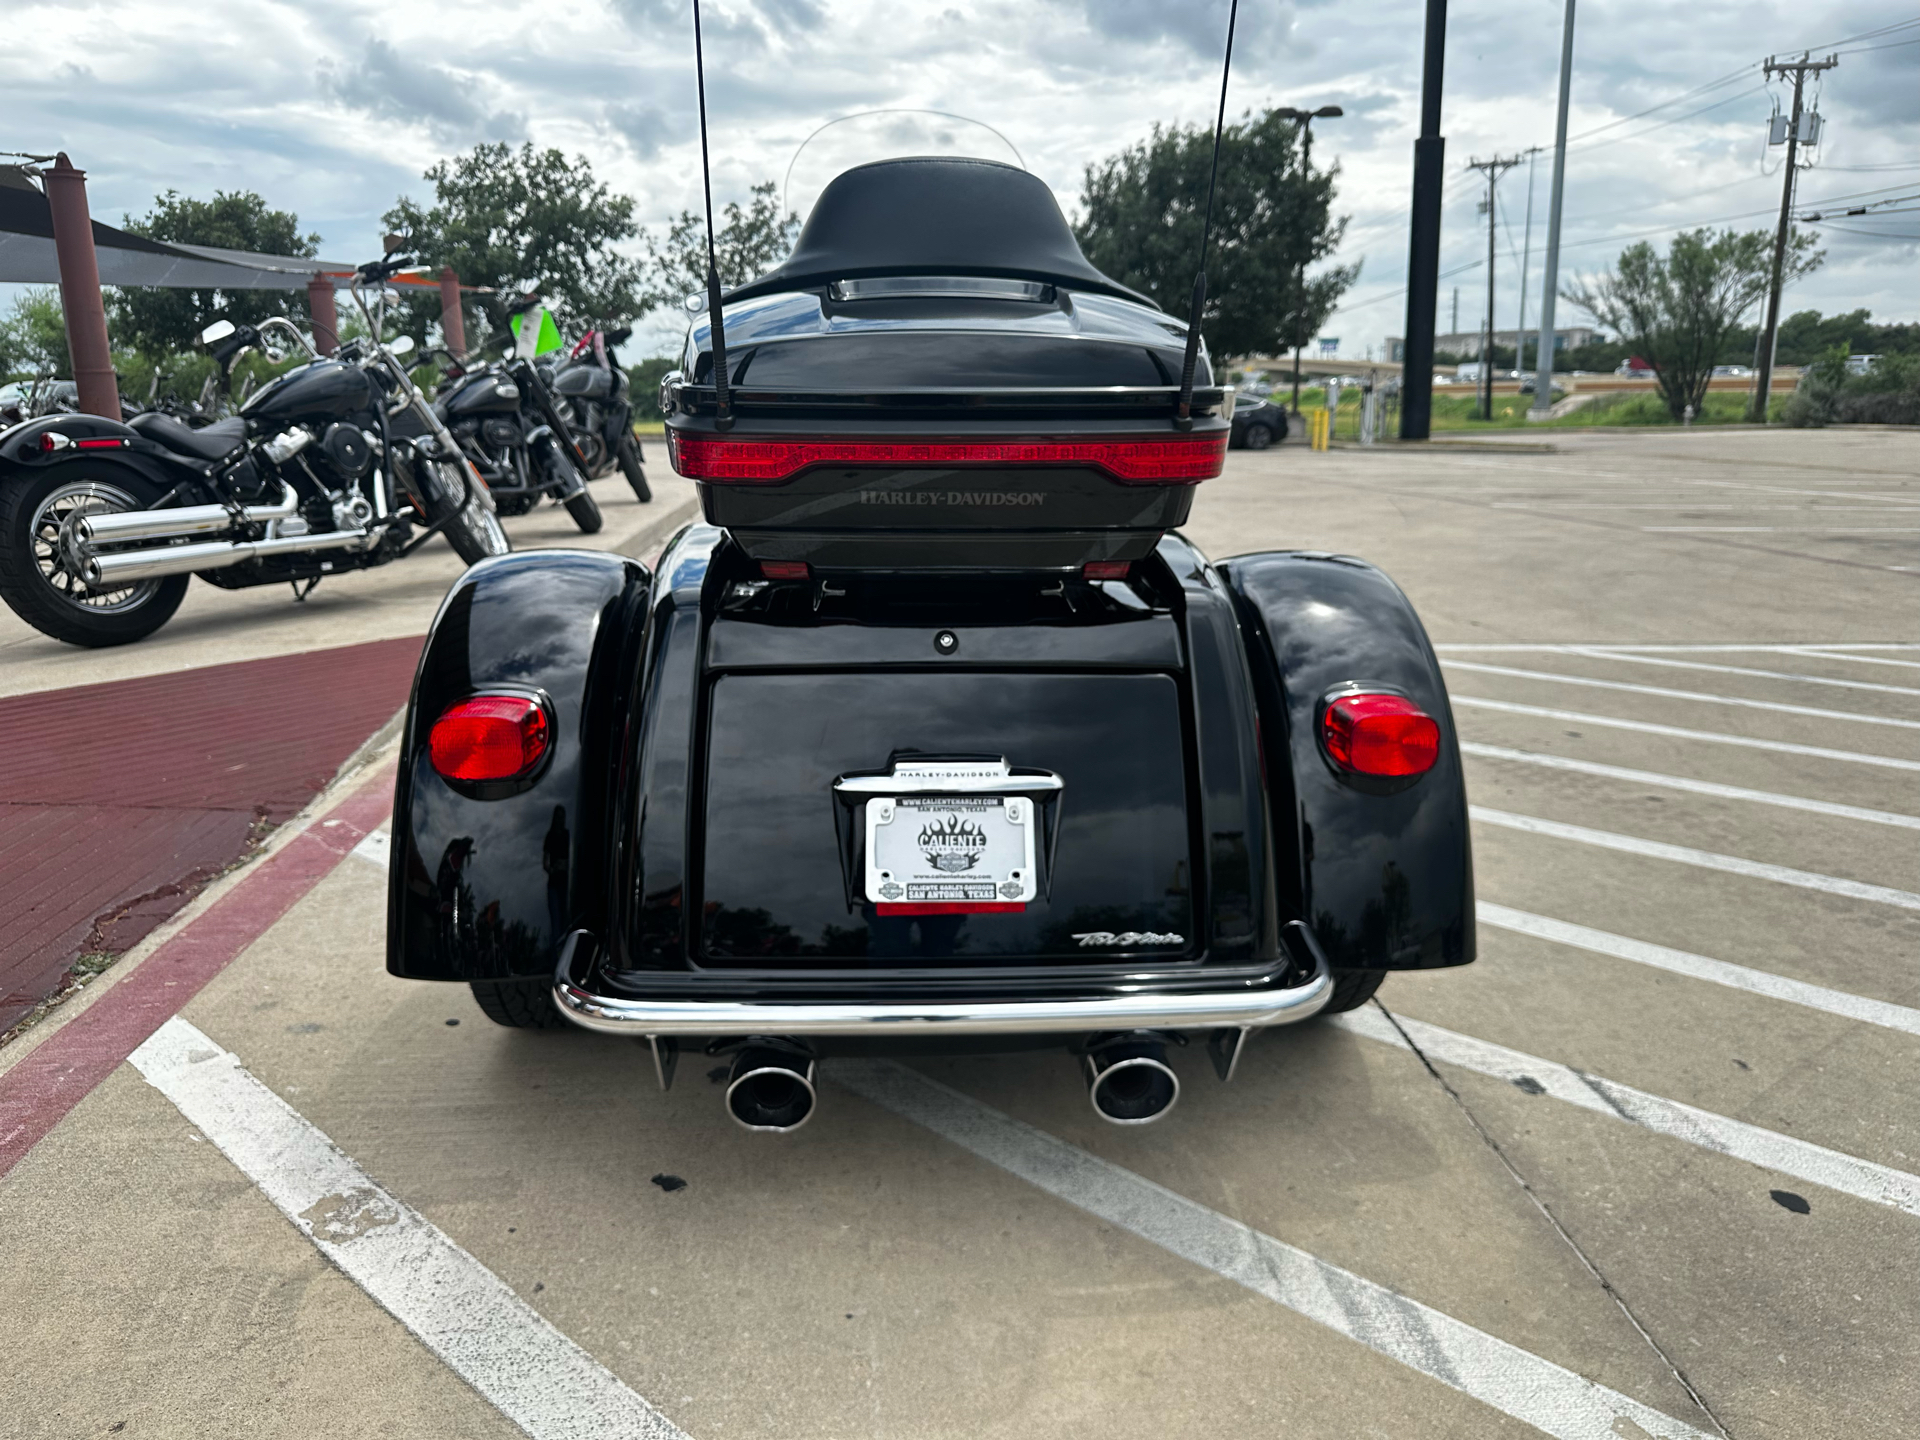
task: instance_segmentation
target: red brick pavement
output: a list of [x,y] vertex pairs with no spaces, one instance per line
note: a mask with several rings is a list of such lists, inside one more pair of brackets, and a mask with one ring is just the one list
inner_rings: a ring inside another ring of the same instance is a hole
[[258,829],[284,822],[309,802],[345,760],[406,701],[422,641],[410,637],[0,699],[0,1031],[57,988],[74,960],[87,949],[123,951],[184,905],[204,881],[246,853]]

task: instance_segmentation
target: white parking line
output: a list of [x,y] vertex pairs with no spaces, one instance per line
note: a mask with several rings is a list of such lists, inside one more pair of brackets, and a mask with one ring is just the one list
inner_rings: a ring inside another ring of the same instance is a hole
[[[1818,655],[1828,652],[1869,651],[1920,651],[1920,643],[1900,642],[1776,642],[1754,643],[1668,644],[1625,644],[1614,642],[1550,643],[1522,642],[1446,642],[1433,644],[1438,652],[1576,653],[1585,651],[1674,654],[1759,652]],[[1849,654],[1838,654],[1827,658],[1860,658]]]
[[1697,794],[1761,803],[1856,821],[1920,830],[1920,817],[1805,798],[1646,771],[1461,740],[1458,747],[1465,754],[1626,781]]
[[1394,1020],[1428,1058],[1514,1084],[1527,1093],[1546,1096],[1859,1199],[1920,1217],[1920,1177],[1744,1122],[1648,1093],[1554,1062],[1397,1015],[1391,1021],[1381,1008],[1368,1006],[1330,1018],[1332,1023],[1355,1034],[1404,1049],[1407,1045]]
[[1804,674],[1796,672],[1781,672],[1619,651],[1608,651],[1589,647],[1567,646],[1562,653],[1633,663],[1820,685],[1832,687],[1909,696],[1920,696],[1920,688]]
[[908,1119],[1056,1197],[1546,1433],[1564,1440],[1611,1440],[1640,1431],[1672,1440],[1704,1440],[1704,1432],[1385,1287],[1355,1275],[1004,1114],[903,1066],[886,1062],[839,1060],[824,1067],[833,1080],[886,1110]]
[[1822,892],[1920,912],[1920,894],[1666,843],[1477,806],[1468,806],[1471,820],[1553,838]]
[[1551,672],[1545,672],[1450,659],[1442,656],[1442,664],[1450,669],[1667,698],[1714,704],[1815,718],[1920,730],[1920,720],[1887,717],[1681,690]]
[[354,856],[383,869],[388,866],[391,846],[391,833],[383,829],[370,832],[349,852]]
[[1920,527],[1832,527],[1720,526],[1641,526],[1641,531],[1648,533],[1783,533],[1797,535],[1822,535],[1865,536],[1920,533]]
[[1450,696],[1451,706],[1485,709],[1503,713],[1554,719],[1595,727],[1619,729],[1674,738],[1722,744],[1920,773],[1920,761],[1740,736],[1722,732],[1710,732],[1557,709],[1455,694]]
[[1859,663],[1920,669],[1920,662],[1872,655],[1845,653],[1836,648],[1799,650],[1793,653],[1810,658],[1851,661]]
[[1798,1005],[1856,1021],[1920,1036],[1920,1010],[1843,992],[1740,965],[1650,943],[1480,900],[1475,910],[1480,923]]
[[536,1312],[499,1278],[414,1210],[389,1195],[328,1139],[199,1030],[176,1015],[132,1053],[130,1062],[335,1265],[533,1440],[686,1440],[683,1432]]

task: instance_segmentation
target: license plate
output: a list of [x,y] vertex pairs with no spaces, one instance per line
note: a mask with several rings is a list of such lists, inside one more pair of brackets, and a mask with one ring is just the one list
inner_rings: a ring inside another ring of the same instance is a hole
[[1021,911],[1036,893],[1034,802],[1021,796],[916,796],[870,797],[866,804],[866,896],[883,915]]

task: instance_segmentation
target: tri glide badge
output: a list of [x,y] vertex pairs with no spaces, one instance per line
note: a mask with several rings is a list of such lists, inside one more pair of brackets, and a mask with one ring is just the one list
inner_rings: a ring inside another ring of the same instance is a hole
[[993,795],[872,796],[866,803],[866,891],[881,913],[953,913],[1021,910],[1036,895],[1034,804],[1025,797]]

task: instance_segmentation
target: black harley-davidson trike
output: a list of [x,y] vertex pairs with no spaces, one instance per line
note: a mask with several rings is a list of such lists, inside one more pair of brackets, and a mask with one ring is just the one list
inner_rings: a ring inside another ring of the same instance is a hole
[[400,560],[440,533],[467,563],[510,551],[486,486],[400,362],[412,341],[386,343],[362,293],[405,268],[405,256],[361,266],[352,290],[372,333],[324,359],[288,320],[272,318],[255,327],[216,321],[201,337],[223,371],[243,349],[285,340],[311,358],[251,394],[235,416],[196,428],[160,411],[141,412],[125,422],[76,412],[41,416],[0,432],[0,597],[29,624],[55,639],[90,647],[119,645],[150,636],[177,611],[192,575],[227,590],[290,581],[299,599],[324,577]]
[[390,871],[388,969],[397,976],[463,982],[501,1025],[568,1026],[646,1039],[663,1086],[682,1048],[731,1056],[726,1105],[749,1129],[790,1131],[814,1110],[816,1059],[836,1054],[1061,1046],[1077,1057],[1097,1113],[1122,1125],[1155,1120],[1179,1093],[1167,1047],[1198,1038],[1225,1080],[1252,1032],[1363,1004],[1390,971],[1466,964],[1475,945],[1466,797],[1448,698],[1425,632],[1404,594],[1379,570],[1347,555],[1275,550],[1211,562],[1178,533],[1200,485],[1223,469],[1232,401],[1200,355],[1189,415],[1175,413],[1187,327],[1089,265],[1044,184],[1021,170],[981,161],[909,158],[851,169],[825,189],[788,261],[725,299],[725,373],[716,377],[710,322],[697,320],[662,395],[674,468],[697,483],[705,518],[678,533],[652,568],[612,554],[545,550],[481,563],[454,585],[428,638],[403,736]]

